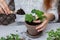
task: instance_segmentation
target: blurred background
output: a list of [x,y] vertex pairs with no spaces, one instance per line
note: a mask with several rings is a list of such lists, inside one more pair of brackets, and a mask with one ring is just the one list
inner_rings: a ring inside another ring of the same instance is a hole
[[[8,5],[12,11],[13,11],[17,10],[15,9],[16,7],[14,6],[19,4],[17,2],[15,5],[14,1],[18,2],[16,1],[18,0],[10,0],[10,3]],[[58,22],[60,22],[60,0],[59,0],[58,5],[58,10],[59,18]],[[21,5],[18,7],[17,5],[18,8],[21,7]],[[13,6],[13,7],[12,8],[12,6]]]

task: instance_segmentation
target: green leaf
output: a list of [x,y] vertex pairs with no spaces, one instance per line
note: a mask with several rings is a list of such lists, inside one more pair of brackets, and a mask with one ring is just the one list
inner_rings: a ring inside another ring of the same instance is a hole
[[36,13],[36,9],[34,9],[30,12],[35,13]]
[[39,20],[43,21],[44,17],[45,18],[47,17],[42,15],[45,13],[39,10],[33,9],[31,12],[36,14],[38,16]]
[[18,34],[12,34],[7,36],[6,35],[6,39],[5,37],[1,37],[0,40],[20,40],[20,38]]
[[32,14],[26,14],[25,19],[25,21],[32,22],[33,21],[33,17]]
[[41,15],[43,15],[45,13],[39,10],[34,9],[30,12],[35,13],[40,16]]
[[16,34],[15,39],[15,40],[19,40],[19,38],[20,40],[19,35]]
[[[46,19],[46,16],[43,16],[44,14],[45,13],[39,10],[33,9],[31,12],[36,14],[38,16],[39,20],[43,21],[45,17]],[[35,20],[38,20],[31,14],[26,14],[25,17],[25,21],[31,22]]]
[[52,37],[48,37],[47,40],[53,40]]
[[3,37],[2,36],[0,40],[7,40]]
[[52,30],[48,32],[48,36],[50,36],[46,39],[49,40],[53,40],[51,39],[56,40],[60,40],[60,29],[59,27],[56,31]]

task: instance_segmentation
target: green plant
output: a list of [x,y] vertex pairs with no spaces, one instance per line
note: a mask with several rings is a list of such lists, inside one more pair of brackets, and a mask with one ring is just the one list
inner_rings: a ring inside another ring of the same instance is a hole
[[12,34],[7,36],[6,35],[6,39],[5,37],[1,37],[0,40],[20,40],[19,35],[17,34]]
[[48,36],[47,40],[60,40],[60,29],[59,27],[56,31],[52,30],[48,32]]
[[[43,12],[39,10],[34,9],[30,12],[33,14],[26,14],[25,17],[25,21],[31,22],[37,19],[36,18],[35,16],[38,15],[37,16],[40,21],[44,21],[42,20],[47,17],[44,16],[44,12]],[[34,13],[35,15],[34,17],[33,15]]]

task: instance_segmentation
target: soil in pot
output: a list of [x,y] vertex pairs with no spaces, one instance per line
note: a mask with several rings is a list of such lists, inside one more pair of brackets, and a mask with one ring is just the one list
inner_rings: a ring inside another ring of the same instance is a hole
[[24,10],[20,8],[21,9],[17,10],[16,14],[23,15],[25,14]]
[[26,22],[27,32],[28,34],[34,37],[38,37],[42,32],[41,30],[41,32],[37,32],[37,30],[35,28],[43,22],[38,23],[30,22],[24,21]]
[[0,25],[7,25],[11,23],[15,22],[16,16],[15,14],[7,14],[9,15],[4,14],[0,14]]

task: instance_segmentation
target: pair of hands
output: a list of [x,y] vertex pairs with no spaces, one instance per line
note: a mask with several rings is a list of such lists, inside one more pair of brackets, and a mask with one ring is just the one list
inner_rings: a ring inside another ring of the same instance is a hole
[[6,0],[0,0],[0,13],[1,13],[5,14],[3,13],[10,14],[11,12],[8,6],[5,1]]

